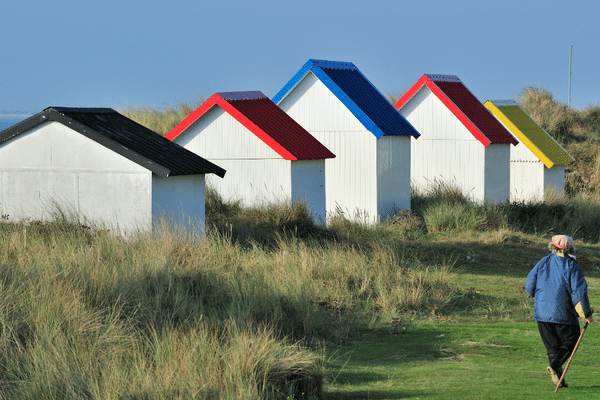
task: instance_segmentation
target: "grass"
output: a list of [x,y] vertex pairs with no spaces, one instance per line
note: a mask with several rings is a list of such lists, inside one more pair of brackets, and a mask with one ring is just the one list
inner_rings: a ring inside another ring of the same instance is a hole
[[[330,227],[315,226],[305,219],[304,205],[292,204],[245,210],[233,203],[225,204],[213,198],[206,212],[221,225],[210,228],[207,239],[199,242],[165,230],[137,235],[127,240],[68,219],[68,213],[57,213],[53,222],[0,223],[0,324],[0,355],[4,360],[0,373],[0,397],[13,399],[46,398],[74,399],[169,398],[395,398],[399,396],[440,399],[454,385],[457,393],[476,393],[475,387],[454,383],[467,380],[445,364],[458,364],[466,371],[475,370],[490,394],[497,379],[511,379],[512,369],[500,375],[486,370],[496,362],[507,362],[506,346],[517,346],[511,337],[499,341],[498,353],[485,354],[489,346],[465,344],[484,342],[513,324],[528,332],[536,327],[531,321],[532,303],[522,289],[527,271],[546,253],[547,233],[528,233],[511,226],[521,208],[478,206],[441,189],[433,196],[414,195],[419,206],[413,214],[402,213],[387,222],[370,227],[338,218]],[[577,242],[582,267],[589,278],[592,304],[598,307],[598,283],[594,275],[600,268],[600,244],[579,238]],[[451,204],[444,212],[452,214],[463,205],[466,215],[487,216],[479,225],[457,225],[441,231],[425,217],[439,206]],[[545,203],[529,205],[533,217],[527,224],[543,226],[554,218],[543,219]],[[533,336],[521,352],[539,354],[539,338]],[[525,388],[533,378],[545,387],[544,374],[530,374],[520,382]],[[485,324],[487,339],[468,332]],[[541,369],[538,361],[527,360],[531,372]],[[481,357],[492,358],[482,364]]]
[[160,108],[146,107],[147,106],[138,107],[131,105],[123,110],[119,110],[120,113],[142,125],[164,136],[169,132],[186,117],[190,114],[200,105],[205,101],[201,96],[196,102],[180,102],[176,104],[167,104]]
[[[440,185],[425,193],[413,193],[411,213],[402,212],[380,224],[367,226],[336,215],[327,227],[315,225],[304,205],[295,203],[269,204],[254,208],[241,208],[241,202],[224,202],[215,191],[207,191],[207,237],[199,240],[165,229],[133,235],[126,240],[90,225],[73,213],[53,209],[54,220],[28,223],[0,222],[0,399],[349,399],[544,398],[552,395],[543,346],[531,317],[533,304],[523,289],[526,273],[545,254],[551,233],[568,233],[576,239],[580,264],[588,280],[592,307],[600,305],[600,212],[598,192],[598,111],[593,107],[583,110],[566,110],[541,89],[526,88],[522,101],[547,113],[557,113],[556,119],[538,117],[578,160],[568,171],[566,196],[546,199],[542,202],[495,205],[475,204],[452,187]],[[594,379],[600,369],[593,355],[600,341],[588,333],[567,380],[572,387],[560,391],[556,398],[593,398],[597,389]],[[164,135],[195,106],[179,105],[157,110],[139,110],[138,120]]]
[[592,399],[597,395],[598,385],[595,379],[600,366],[592,355],[600,346],[600,342],[596,337],[586,336],[567,375],[568,389],[561,389],[556,395],[551,381],[545,370],[547,358],[535,324],[520,322],[485,324],[435,322],[427,322],[402,334],[377,333],[366,335],[360,340],[345,348],[340,348],[330,354],[326,390],[328,399],[536,399],[544,398],[577,399]]

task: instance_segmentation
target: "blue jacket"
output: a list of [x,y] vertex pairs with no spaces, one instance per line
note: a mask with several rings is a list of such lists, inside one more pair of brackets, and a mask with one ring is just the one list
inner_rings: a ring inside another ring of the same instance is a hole
[[537,321],[575,325],[579,324],[578,313],[583,317],[588,317],[592,314],[587,293],[587,283],[576,261],[568,256],[562,257],[553,253],[540,260],[527,276],[526,290],[535,300],[533,319]]

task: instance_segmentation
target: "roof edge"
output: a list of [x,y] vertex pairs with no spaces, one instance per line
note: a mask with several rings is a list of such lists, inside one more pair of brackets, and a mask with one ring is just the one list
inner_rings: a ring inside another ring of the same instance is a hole
[[[315,75],[349,110],[359,121],[368,130],[378,139],[384,136],[384,132],[368,117],[365,113],[342,89],[319,67],[312,69],[312,71]],[[361,75],[363,74],[357,70]]]
[[197,120],[211,108],[218,103],[218,101],[222,99],[221,95],[219,93],[215,93],[185,118],[170,131],[164,137],[172,141],[180,135],[184,131],[192,125]]
[[397,110],[400,110],[423,86],[428,78],[426,74],[425,74],[402,95],[394,105]]
[[519,103],[514,100],[487,100],[487,102],[489,102],[496,106],[510,106],[515,105],[519,106]]
[[264,131],[241,112],[235,108],[235,105],[224,99],[223,101],[219,102],[219,106],[260,139],[278,154],[286,160],[297,160],[297,158]]
[[[493,101],[487,100],[484,105],[500,123],[502,123],[509,132],[515,136],[522,143],[548,168],[550,168],[555,165],[565,165],[575,161],[575,159],[550,135],[527,113],[523,110],[517,102],[510,100]],[[571,160],[570,162],[555,163],[547,156],[496,106],[517,106],[543,131],[568,155]]]
[[130,149],[97,132],[97,131],[62,113],[61,111],[66,110],[95,113],[102,112],[118,112],[109,108],[78,108],[56,107],[49,107],[6,130],[0,139],[1,144],[45,122],[57,122],[71,129],[105,147],[123,156],[154,173],[160,176],[168,177],[171,172],[171,170],[160,165]]
[[[153,161],[101,134],[86,125],[81,123],[62,113],[60,108],[52,108],[48,108],[49,114],[49,120],[58,122],[76,131],[86,137],[117,153],[141,166],[162,177],[168,177],[172,173],[170,169],[158,164]],[[101,111],[102,112],[108,112],[108,110],[117,113],[117,111],[110,109],[85,109],[86,111],[93,112]],[[77,109],[73,108],[72,110],[80,111],[84,109]]]
[[225,100],[252,100],[266,98],[268,97],[260,91],[236,91],[232,92],[221,92],[215,93]]
[[486,147],[493,143],[485,135],[456,105],[436,84],[430,77],[442,77],[445,79],[438,79],[438,81],[442,81],[461,82],[458,78],[452,75],[443,75],[425,74],[396,102],[395,107],[399,110],[403,107],[425,86],[438,98],[467,129],[470,133]]
[[273,102],[278,105],[293,89],[311,70],[314,64],[314,60],[308,60],[303,66],[284,86],[272,99]]

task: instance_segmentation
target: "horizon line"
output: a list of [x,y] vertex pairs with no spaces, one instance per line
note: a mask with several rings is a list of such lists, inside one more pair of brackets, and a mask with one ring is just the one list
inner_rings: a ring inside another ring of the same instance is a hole
[[26,118],[31,116],[36,113],[21,112],[17,112],[5,113],[0,112],[0,119],[11,119]]

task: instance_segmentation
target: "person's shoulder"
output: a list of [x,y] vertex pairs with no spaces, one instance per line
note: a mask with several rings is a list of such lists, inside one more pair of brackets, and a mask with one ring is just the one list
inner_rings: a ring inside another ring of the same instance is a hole
[[568,256],[566,256],[567,261],[568,265],[572,268],[576,268],[579,269],[579,267],[578,263],[575,258]]

